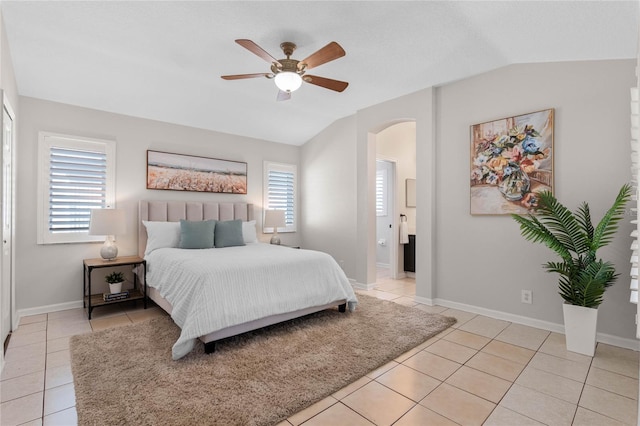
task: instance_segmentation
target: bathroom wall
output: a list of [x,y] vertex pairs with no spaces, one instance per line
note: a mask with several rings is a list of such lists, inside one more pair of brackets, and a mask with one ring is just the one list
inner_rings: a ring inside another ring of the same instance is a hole
[[379,172],[385,173],[386,185],[386,210],[385,214],[376,216],[376,239],[377,243],[376,256],[376,263],[378,267],[384,267],[389,268],[391,260],[390,245],[393,241],[392,238],[390,226],[393,222],[392,214],[394,214],[394,209],[392,204],[395,187],[393,184],[393,175],[394,169],[391,162],[382,160],[376,162],[376,177]]

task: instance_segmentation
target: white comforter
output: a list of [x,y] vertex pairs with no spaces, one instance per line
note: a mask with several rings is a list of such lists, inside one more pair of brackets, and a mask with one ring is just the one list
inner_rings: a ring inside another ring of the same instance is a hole
[[182,331],[172,350],[173,359],[179,359],[191,351],[196,338],[231,326],[274,315],[331,303],[346,298],[350,310],[354,309],[357,299],[345,274],[332,257],[325,253],[308,250],[301,250],[261,243],[253,243],[246,246],[197,250],[169,248],[158,249],[146,256],[148,267],[147,279],[148,285],[157,289],[172,305],[172,318]]

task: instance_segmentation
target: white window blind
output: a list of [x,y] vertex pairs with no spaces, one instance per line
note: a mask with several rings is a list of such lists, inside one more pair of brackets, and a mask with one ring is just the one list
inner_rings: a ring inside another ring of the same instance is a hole
[[376,191],[375,195],[376,207],[376,216],[387,216],[387,169],[376,170]]
[[49,220],[48,229],[50,233],[69,232],[88,232],[92,208],[106,208],[107,166],[106,152],[99,152],[51,147],[50,152],[49,193]]
[[635,227],[631,234],[632,239],[631,249],[632,253],[630,259],[631,266],[630,271],[630,302],[636,304],[636,333],[636,337],[640,339],[640,324],[638,320],[640,317],[640,305],[638,299],[638,279],[639,275],[638,260],[638,240],[640,216],[638,214],[638,209],[640,205],[638,194],[638,181],[640,177],[638,165],[640,154],[640,98],[639,93],[640,79],[639,68],[636,66],[636,76],[638,80],[638,85],[630,89],[631,100],[630,104],[631,114],[631,170],[632,198],[635,202],[635,207],[630,208],[634,218],[631,222]]
[[38,243],[42,244],[93,241],[105,239],[103,236],[88,236],[91,209],[113,207],[114,177],[115,142],[111,141],[104,141],[52,134],[43,132],[40,136],[39,146],[40,166],[39,193]]
[[[285,230],[279,230],[279,232],[296,232],[296,215],[297,193],[296,189],[297,183],[297,171],[295,165],[269,162],[264,162],[264,194],[263,198],[264,210],[272,209],[285,211],[285,220],[286,226]],[[263,232],[268,233],[273,232],[272,228],[263,228]]]

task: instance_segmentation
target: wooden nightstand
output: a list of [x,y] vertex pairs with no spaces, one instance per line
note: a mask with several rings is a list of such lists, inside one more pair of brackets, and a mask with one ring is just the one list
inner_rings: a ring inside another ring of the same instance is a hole
[[[121,256],[114,260],[108,261],[101,258],[84,259],[83,264],[84,268],[83,277],[83,306],[87,309],[88,315],[88,319],[91,320],[92,310],[96,307],[109,305],[136,300],[142,299],[144,303],[144,309],[147,309],[146,264],[146,260],[137,256]],[[91,274],[94,269],[121,266],[128,266],[142,265],[144,269],[143,275],[144,285],[142,289],[138,288],[137,274],[134,274],[134,286],[128,298],[110,301],[103,300],[103,294],[91,294],[91,283],[92,279]]]

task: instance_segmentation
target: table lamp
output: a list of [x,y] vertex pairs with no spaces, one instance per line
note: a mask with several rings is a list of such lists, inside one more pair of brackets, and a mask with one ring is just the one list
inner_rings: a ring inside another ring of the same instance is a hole
[[265,222],[264,226],[267,228],[273,228],[273,235],[269,243],[279,245],[280,243],[280,239],[278,235],[278,227],[282,228],[286,226],[285,217],[285,211],[281,210],[267,210],[265,213]]
[[116,259],[118,251],[115,241],[114,235],[126,234],[125,214],[124,210],[118,209],[92,209],[91,214],[89,230],[89,235],[106,235],[105,243],[100,251],[101,257],[106,260],[112,260]]

